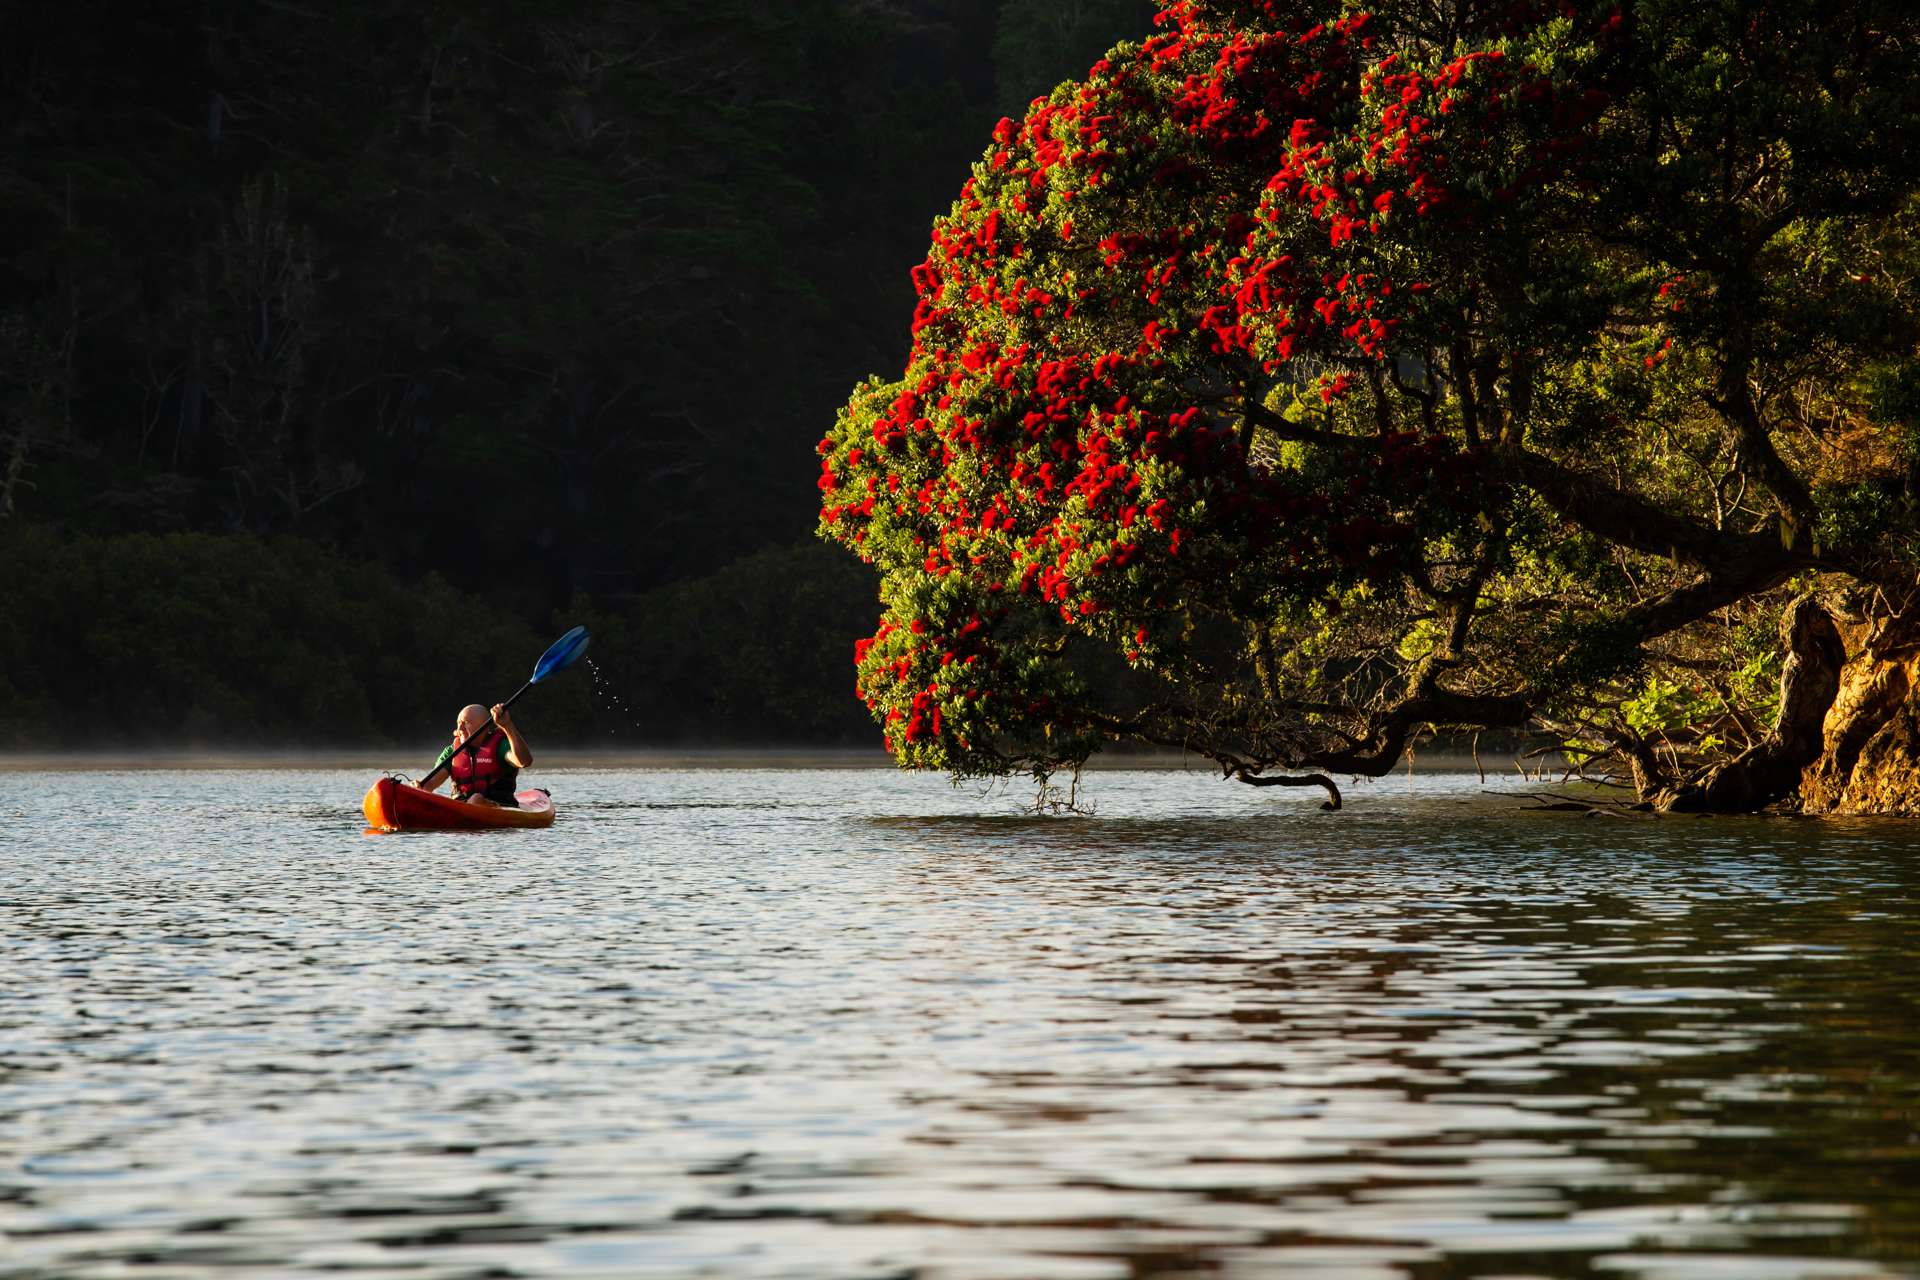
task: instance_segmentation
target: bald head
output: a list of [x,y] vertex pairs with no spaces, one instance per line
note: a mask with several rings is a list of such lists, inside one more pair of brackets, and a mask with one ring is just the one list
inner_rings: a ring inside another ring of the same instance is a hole
[[490,721],[490,713],[485,706],[478,704],[469,704],[459,714],[456,725],[456,733],[463,737],[472,737]]

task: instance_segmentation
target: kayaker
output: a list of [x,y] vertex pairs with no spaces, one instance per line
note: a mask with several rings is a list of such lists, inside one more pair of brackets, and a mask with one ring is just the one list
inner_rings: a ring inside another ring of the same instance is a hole
[[[515,788],[518,771],[532,764],[533,753],[503,704],[490,709],[474,703],[460,711],[450,744],[441,754],[434,769],[417,785],[432,792],[451,777],[457,797],[470,803],[500,807],[516,807]],[[459,750],[471,738],[475,744],[471,749]]]

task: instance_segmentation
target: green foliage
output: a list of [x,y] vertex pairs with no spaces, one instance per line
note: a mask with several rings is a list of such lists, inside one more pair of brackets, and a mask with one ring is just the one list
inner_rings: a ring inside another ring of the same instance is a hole
[[1875,480],[1857,483],[1822,486],[1813,493],[1818,515],[1813,533],[1818,551],[1840,553],[1888,546],[1905,559],[1920,558],[1920,522],[1916,521],[1915,496]]
[[1920,463],[1920,360],[1903,360],[1876,364],[1866,371],[1865,403],[1872,420],[1884,426],[1903,458],[1910,463]]
[[585,605],[580,614],[594,632],[592,655],[605,683],[596,739],[618,746],[675,742],[701,744],[836,743],[864,742],[866,719],[849,695],[851,638],[866,623],[874,605],[871,576],[816,543],[762,550],[704,578],[656,590],[613,612]]
[[590,625],[597,680],[584,665],[543,683],[516,710],[536,745],[843,743],[857,740],[865,717],[847,695],[849,641],[873,606],[871,580],[857,568],[814,543],[759,552],[704,578],[664,588],[611,610],[585,600],[537,627],[435,577],[406,584],[379,567],[342,559],[295,539],[184,534],[67,539],[39,529],[0,531],[0,597],[34,605],[0,612],[0,749],[363,746],[377,742],[420,751],[437,740],[458,706],[503,697],[519,687],[554,634],[576,621]]
[[1578,697],[1605,682],[1635,675],[1645,667],[1646,657],[1640,647],[1641,633],[1630,620],[1616,615],[1598,615],[1565,619],[1549,631],[1546,641],[1527,655],[1535,679],[1563,697]]
[[1416,662],[1432,654],[1445,638],[1445,630],[1430,617],[1417,620],[1412,629],[1396,644],[1396,651],[1401,658],[1409,662]]
[[[967,774],[1071,766],[1106,737],[1181,744],[1228,767],[1390,767],[1409,724],[1435,719],[1625,740],[1712,711],[1745,735],[1766,703],[1764,663],[1730,643],[1804,570],[1912,589],[1911,465],[1863,424],[1903,420],[1901,374],[1920,336],[1911,217],[1920,170],[1916,16],[1888,0],[1759,3],[1484,7],[1407,1],[1379,5],[1163,3],[1157,28],[999,125],[915,272],[914,346],[898,379],[862,383],[820,445],[821,532],[875,567],[886,612],[859,652],[860,690],[901,764]],[[1691,739],[1716,751],[1734,740],[1708,728]]]
[[107,745],[179,749],[209,743],[271,747],[407,742],[435,735],[451,709],[516,689],[549,638],[435,579],[407,586],[377,567],[343,561],[297,540],[184,534],[67,539],[40,530],[16,529],[0,537],[0,597],[34,604],[0,614],[0,666],[13,693],[0,713],[0,746],[41,749]]
[[1687,726],[1707,717],[1712,709],[1712,700],[1701,685],[1685,686],[1656,674],[1648,678],[1637,696],[1622,703],[1621,712],[1627,724],[1634,732],[1644,737],[1651,737]]

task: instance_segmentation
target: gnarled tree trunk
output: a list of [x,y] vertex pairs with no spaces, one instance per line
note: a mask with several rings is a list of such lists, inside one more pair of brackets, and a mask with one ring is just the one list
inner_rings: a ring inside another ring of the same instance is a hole
[[1838,692],[1824,720],[1822,754],[1804,774],[1799,800],[1805,813],[1920,815],[1920,622],[1881,615],[1849,627],[1852,653],[1842,673]]
[[1833,616],[1811,595],[1796,600],[1781,621],[1787,653],[1780,680],[1780,708],[1769,738],[1732,760],[1654,796],[1653,805],[1663,812],[1750,813],[1777,803],[1794,793],[1807,767],[1822,757],[1826,744],[1822,729],[1839,689],[1847,650]]

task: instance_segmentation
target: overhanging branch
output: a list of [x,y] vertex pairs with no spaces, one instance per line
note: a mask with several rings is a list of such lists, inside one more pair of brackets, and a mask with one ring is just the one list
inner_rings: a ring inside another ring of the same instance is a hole
[[1649,500],[1518,446],[1503,446],[1495,455],[1512,475],[1567,520],[1607,540],[1645,554],[1682,559],[1712,571],[1748,561],[1775,560],[1791,569],[1806,566],[1809,558],[1789,551],[1773,533],[1733,534],[1675,514]]
[[1326,774],[1316,773],[1299,776],[1285,775],[1264,776],[1251,773],[1244,769],[1236,771],[1235,778],[1242,783],[1255,786],[1319,786],[1326,790],[1330,798],[1321,805],[1322,811],[1339,811],[1342,806],[1342,796],[1337,786]]
[[1247,421],[1270,432],[1282,440],[1316,445],[1332,449],[1351,449],[1368,443],[1362,439],[1293,422],[1251,398],[1242,402]]

